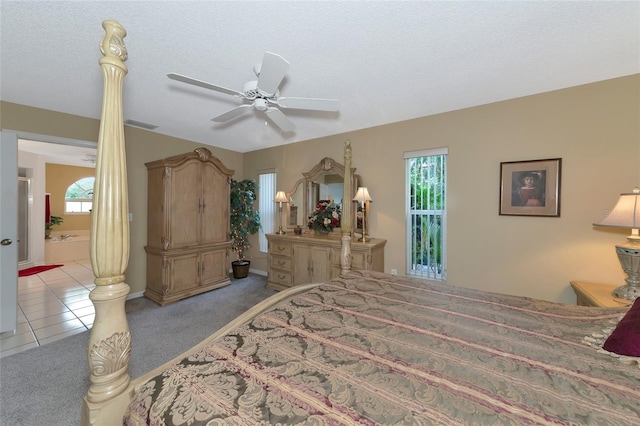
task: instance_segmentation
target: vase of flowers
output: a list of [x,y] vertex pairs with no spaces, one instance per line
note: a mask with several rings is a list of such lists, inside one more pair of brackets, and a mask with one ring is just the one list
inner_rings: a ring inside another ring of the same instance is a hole
[[308,227],[316,232],[316,233],[325,234],[331,233],[335,227],[340,227],[341,211],[340,206],[331,200],[319,200],[319,201],[315,209],[309,217]]

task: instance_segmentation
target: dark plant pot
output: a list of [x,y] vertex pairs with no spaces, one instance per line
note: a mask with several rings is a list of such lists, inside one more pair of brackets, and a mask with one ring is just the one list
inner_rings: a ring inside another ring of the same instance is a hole
[[232,261],[233,277],[237,279],[246,278],[248,275],[250,267],[250,261],[244,260],[245,261],[235,260],[237,261]]

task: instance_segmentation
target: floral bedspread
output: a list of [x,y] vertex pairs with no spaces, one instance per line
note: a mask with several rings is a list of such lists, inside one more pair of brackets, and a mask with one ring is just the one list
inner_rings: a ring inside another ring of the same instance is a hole
[[593,308],[565,305],[480,291],[366,271],[353,271],[346,277],[336,279],[286,301],[188,357],[138,387],[124,420],[124,424],[177,425],[254,425],[258,424],[357,425],[514,425],[537,424],[640,425],[640,368],[622,362],[583,343],[583,338],[610,326],[625,313],[625,308]]

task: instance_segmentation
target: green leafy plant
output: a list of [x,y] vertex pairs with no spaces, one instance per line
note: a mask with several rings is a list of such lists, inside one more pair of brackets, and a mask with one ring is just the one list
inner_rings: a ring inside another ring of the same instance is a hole
[[237,260],[242,262],[245,258],[245,252],[250,247],[249,236],[258,232],[261,227],[259,212],[253,207],[257,197],[258,186],[255,180],[251,179],[247,179],[240,181],[232,179],[231,183],[230,198],[230,237],[232,241],[231,249],[237,253]]
[[62,217],[58,216],[52,216],[54,215],[50,216],[50,222],[45,223],[45,229],[49,230],[53,228],[51,227],[55,225],[60,225],[64,220]]
[[59,225],[63,222],[63,218],[59,216],[50,215],[50,221],[45,223],[45,239],[49,239],[51,234],[52,228],[55,225]]

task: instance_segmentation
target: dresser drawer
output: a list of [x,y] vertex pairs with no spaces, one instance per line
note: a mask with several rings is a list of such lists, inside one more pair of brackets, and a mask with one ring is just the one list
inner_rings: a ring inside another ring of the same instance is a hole
[[270,269],[269,274],[268,280],[271,282],[283,285],[290,287],[292,283],[292,276],[291,272],[286,271],[282,271],[275,269]]
[[269,252],[274,255],[291,256],[292,254],[292,245],[289,243],[274,242],[270,242]]
[[292,272],[292,262],[291,257],[280,256],[274,255],[269,255],[269,264],[270,268],[275,269],[279,269],[277,270]]

